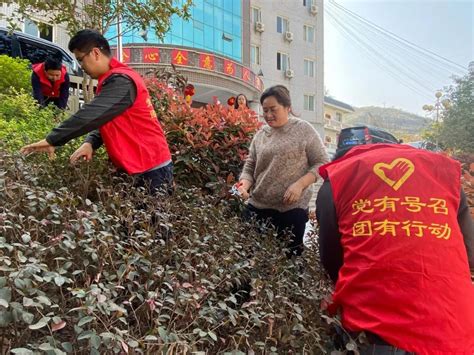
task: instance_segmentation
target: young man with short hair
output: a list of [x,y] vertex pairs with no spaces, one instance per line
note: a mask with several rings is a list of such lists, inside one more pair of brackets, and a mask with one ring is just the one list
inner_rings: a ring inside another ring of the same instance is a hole
[[69,157],[72,163],[82,160],[91,161],[94,151],[104,144],[108,154],[115,166],[136,177],[139,184],[149,186],[151,192],[165,184],[171,187],[173,180],[171,154],[163,131],[151,102],[149,94],[142,77],[126,65],[112,57],[109,43],[101,34],[93,30],[86,29],[78,32],[69,42],[69,50],[73,53],[85,72],[98,81],[96,96],[90,103],[84,105],[80,110],[51,131],[43,140],[26,146],[21,149],[21,153],[46,152],[50,157],[54,156],[55,147],[60,146],[79,136],[89,133],[83,144]]

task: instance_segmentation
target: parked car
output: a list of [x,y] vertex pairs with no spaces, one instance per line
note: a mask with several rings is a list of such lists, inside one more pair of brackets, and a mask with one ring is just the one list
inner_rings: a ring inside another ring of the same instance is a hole
[[443,150],[435,143],[428,141],[425,140],[421,141],[417,141],[405,143],[413,147],[420,149],[431,150],[429,151],[439,152]]
[[342,129],[339,135],[338,140],[336,152],[334,158],[335,160],[339,157],[349,148],[353,146],[358,145],[377,143],[385,143],[398,144],[401,142],[391,134],[382,129],[370,126],[357,126]]
[[56,44],[44,39],[29,35],[21,32],[15,31],[11,33],[5,27],[0,27],[0,55],[5,55],[27,59],[33,64],[42,62],[50,55],[59,52],[63,55],[63,63],[66,67],[69,75],[73,75],[82,76],[83,74],[81,69],[76,60],[72,55]]

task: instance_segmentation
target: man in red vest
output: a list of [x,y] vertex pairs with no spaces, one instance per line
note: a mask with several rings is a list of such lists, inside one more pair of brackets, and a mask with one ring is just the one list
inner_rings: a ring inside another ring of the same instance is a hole
[[328,309],[332,312],[340,312],[343,327],[355,336],[364,330],[371,345],[361,350],[361,354],[474,354],[474,287],[471,280],[470,269],[474,268],[474,227],[465,196],[460,184],[461,164],[445,156],[403,145],[374,144],[354,147],[342,157],[320,168],[320,174],[325,180],[316,200],[321,262],[335,283],[333,302]]
[[84,105],[80,110],[51,131],[45,139],[22,148],[21,152],[25,154],[33,152],[46,152],[53,158],[56,145],[60,146],[79,136],[89,133],[83,145],[74,152],[70,159],[72,163],[82,160],[91,161],[94,151],[104,144],[108,154],[115,166],[131,175],[137,176],[139,185],[150,186],[150,193],[163,185],[171,186],[173,181],[171,156],[165,136],[151,102],[148,91],[141,76],[126,65],[112,58],[109,43],[99,32],[85,29],[78,32],[69,42],[69,50],[73,53],[85,72],[98,81],[96,96],[90,103]]
[[41,106],[46,106],[51,102],[59,108],[64,109],[66,108],[69,95],[69,77],[66,71],[66,67],[62,63],[62,54],[60,52],[54,56],[50,56],[42,63],[34,64],[32,67],[33,71],[31,79],[34,97]]

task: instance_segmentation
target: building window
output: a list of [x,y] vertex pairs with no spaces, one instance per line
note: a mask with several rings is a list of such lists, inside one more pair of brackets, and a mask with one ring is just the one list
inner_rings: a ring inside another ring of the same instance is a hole
[[260,46],[251,44],[251,64],[260,65],[261,63],[261,53]]
[[315,30],[313,26],[305,25],[303,27],[303,37],[304,41],[311,43],[315,42],[314,41],[315,34]]
[[261,10],[259,8],[253,7],[251,9],[251,18],[252,24],[255,24],[257,22],[261,22]]
[[342,114],[340,112],[336,112],[336,119],[338,122],[342,122]]
[[313,2],[312,0],[303,0],[303,6],[307,7],[311,7],[311,6]]
[[278,16],[277,17],[277,32],[280,33],[284,33],[288,31],[289,31],[289,23],[288,19]]
[[33,21],[29,19],[25,19],[24,24],[24,32],[33,36],[45,39],[49,41],[53,41],[53,26],[42,23],[40,27]]
[[304,60],[304,75],[310,77],[314,77],[314,69],[315,63],[313,60],[305,59]]
[[288,68],[289,70],[289,58],[288,54],[277,52],[277,70],[284,71],[286,71]]
[[314,103],[315,99],[314,95],[309,95],[305,94],[304,97],[304,110],[309,111],[315,111]]

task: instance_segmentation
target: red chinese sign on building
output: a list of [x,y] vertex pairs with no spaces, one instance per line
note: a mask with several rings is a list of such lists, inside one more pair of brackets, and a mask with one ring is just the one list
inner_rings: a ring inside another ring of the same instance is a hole
[[144,47],[146,48],[143,48],[143,62],[146,63],[159,63],[160,61],[159,48],[148,47]]
[[123,48],[122,51],[122,62],[125,63],[130,63],[131,61],[131,49],[129,48]]
[[[129,48],[123,48],[122,51],[122,62],[125,63],[130,63],[131,61],[131,49]],[[112,48],[111,51],[112,57],[117,58],[117,50],[116,48]]]
[[242,79],[247,82],[252,82],[251,78],[251,74],[249,69],[246,68],[242,68]]
[[214,70],[215,66],[215,60],[213,55],[205,54],[200,54],[200,67],[209,70]]
[[255,80],[254,84],[256,88],[260,91],[262,91],[263,85],[262,81],[256,74],[255,76]]
[[188,65],[188,51],[184,50],[179,50],[176,49],[172,50],[172,64],[179,65]]
[[224,73],[228,75],[235,76],[236,72],[236,66],[234,62],[228,60],[224,60],[223,64],[224,68],[223,66]]

